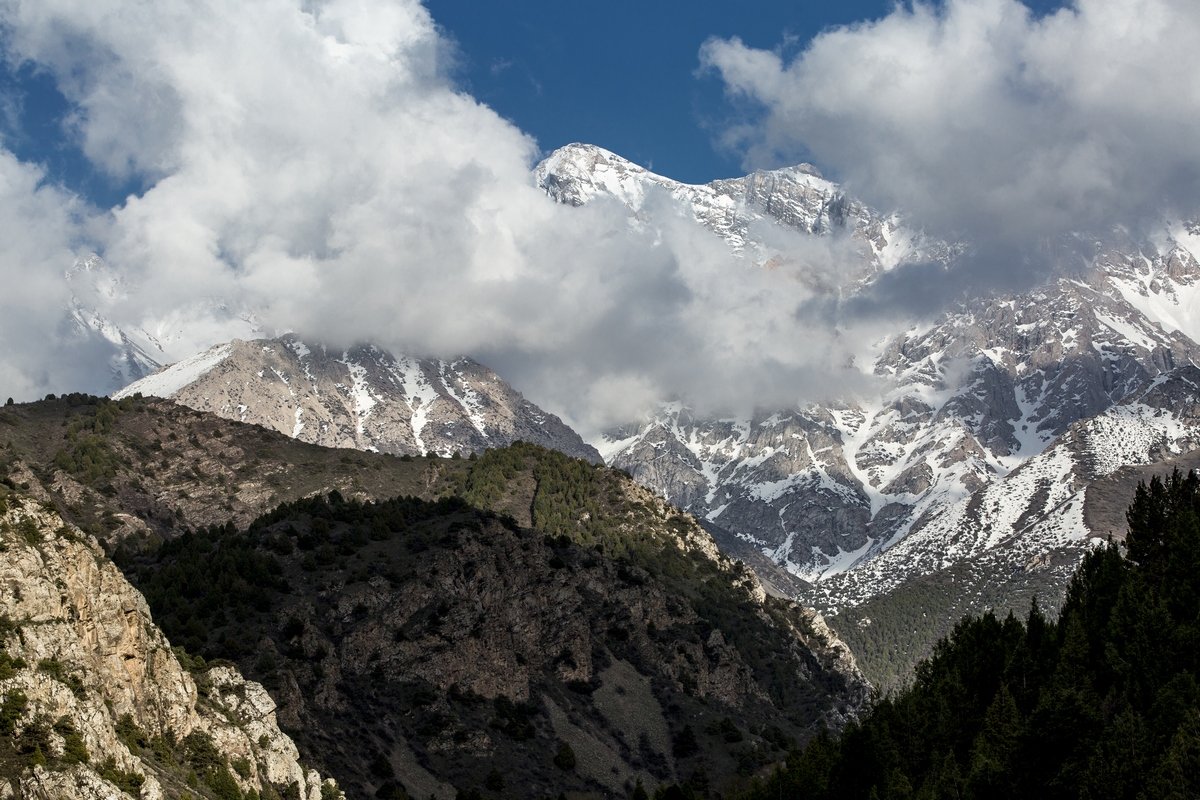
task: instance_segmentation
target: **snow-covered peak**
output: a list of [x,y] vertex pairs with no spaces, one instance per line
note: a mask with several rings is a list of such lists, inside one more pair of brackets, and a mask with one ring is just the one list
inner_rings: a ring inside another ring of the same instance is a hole
[[600,195],[612,196],[635,211],[641,208],[647,186],[656,185],[669,189],[683,185],[654,173],[607,150],[593,145],[573,143],[556,150],[536,167],[534,173],[535,182],[555,200],[562,203],[577,206],[583,205]]
[[451,454],[506,445],[518,440],[535,443],[596,462],[600,456],[556,416],[536,407],[489,369],[467,357],[449,361],[392,354],[368,343],[338,352],[289,334],[274,339],[238,340],[216,346],[134,382],[113,396],[119,398],[138,393],[172,399],[189,407],[239,421],[261,425],[310,443],[402,454]]
[[72,297],[65,311],[66,328],[80,339],[107,349],[112,382],[109,388],[116,389],[151,373],[164,364],[191,358],[197,351],[233,338],[253,339],[265,335],[252,309],[235,306],[219,297],[200,297],[185,305],[163,311],[146,307],[138,301],[136,287],[117,269],[95,253],[76,260],[63,276]]
[[773,195],[794,195],[800,192],[816,192],[828,201],[841,194],[840,186],[824,178],[812,164],[802,164],[771,170],[758,170],[747,176],[728,179],[718,179],[706,184],[689,184],[657,174],[606,149],[591,144],[573,143],[555,150],[534,169],[535,183],[557,201],[576,206],[585,204],[598,196],[607,195],[620,201],[636,212],[642,208],[648,186],[658,186],[677,199],[690,201],[699,210],[708,205],[728,205],[730,201],[760,206],[760,210],[772,215]]
[[[625,206],[638,224],[653,228],[667,218],[690,217],[701,227],[723,238],[734,252],[764,266],[789,259],[777,243],[798,232],[807,235],[840,235],[848,238],[846,276],[851,283],[869,281],[874,275],[912,259],[942,259],[947,247],[904,227],[898,215],[881,213],[846,195],[839,185],[826,179],[810,164],[758,171],[743,177],[715,180],[706,184],[687,184],[659,175],[601,147],[575,143],[556,150],[534,169],[535,183],[554,200],[577,207],[607,197]],[[775,225],[779,234],[768,232]],[[652,195],[658,202],[647,204]]]
[[95,307],[99,303],[107,303],[120,299],[127,291],[124,278],[97,254],[92,253],[76,260],[66,272],[64,276],[75,304]]
[[79,258],[66,270],[65,275],[68,281],[73,280],[76,276],[103,271],[107,269],[107,265],[99,255],[94,252]]

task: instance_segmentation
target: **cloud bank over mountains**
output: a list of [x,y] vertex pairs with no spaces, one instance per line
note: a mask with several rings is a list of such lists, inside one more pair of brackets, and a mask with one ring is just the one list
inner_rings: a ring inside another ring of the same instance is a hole
[[1081,0],[1040,18],[1017,0],[948,0],[944,3],[900,3],[886,18],[823,32],[793,58],[747,46],[738,40],[709,40],[700,51],[702,64],[718,73],[732,97],[748,102],[753,118],[725,130],[725,143],[745,150],[748,167],[790,162],[805,157],[833,173],[855,195],[884,209],[903,209],[910,220],[943,239],[973,242],[978,252],[968,284],[1002,286],[1043,277],[1059,253],[1045,251],[1047,244],[1065,233],[1107,231],[1118,224],[1134,230],[1173,214],[1195,213],[1200,175],[1200,87],[1191,77],[1200,72],[1200,5],[1189,0]]
[[[76,256],[98,251],[126,284],[102,311],[118,325],[151,329],[190,317],[176,356],[212,343],[223,322],[195,310],[197,299],[219,298],[231,313],[252,309],[268,332],[288,328],[339,347],[366,339],[392,349],[441,356],[468,353],[488,363],[536,401],[588,429],[626,419],[657,399],[681,394],[713,409],[780,404],[856,391],[866,379],[843,365],[886,328],[890,300],[881,297],[871,313],[846,318],[806,280],[732,259],[722,242],[697,238],[689,222],[640,231],[616,202],[570,208],[553,204],[531,182],[539,145],[517,127],[457,88],[448,76],[454,51],[424,7],[413,0],[208,0],[200,6],[184,0],[0,0],[3,58],[50,74],[73,109],[63,134],[100,172],[149,187],[114,208],[99,208],[46,181],[44,171],[0,148],[0,391],[22,398],[76,389],[104,391],[105,366],[63,331],[64,271]],[[999,246],[1020,237],[1137,214],[1185,197],[1193,187],[1198,109],[1196,74],[1197,13],[1181,0],[1081,1],[1077,9],[1036,21],[1013,0],[951,0],[943,10],[901,8],[882,21],[824,33],[792,63],[733,41],[707,43],[701,58],[764,113],[734,135],[755,163],[806,153],[884,208],[904,208],[932,229],[984,234]],[[838,247],[819,245],[803,256],[807,267],[837,275]],[[886,284],[897,297],[910,290],[899,276]]]
[[[0,335],[10,346],[0,358],[0,384],[22,397],[75,388],[102,389],[94,369],[82,387],[71,341],[53,337],[66,299],[55,283],[77,255],[94,248],[125,280],[126,293],[101,311],[119,325],[152,329],[202,298],[222,298],[233,310],[252,309],[268,331],[285,328],[341,346],[365,339],[393,349],[446,356],[467,352],[493,365],[532,397],[588,426],[625,418],[666,394],[689,394],[720,404],[795,400],[819,373],[824,388],[841,343],[794,314],[804,292],[778,291],[781,278],[733,261],[722,243],[698,243],[693,230],[637,231],[615,202],[578,209],[556,205],[533,185],[530,170],[541,154],[532,138],[454,86],[446,74],[453,52],[424,7],[410,0],[285,0],[136,3],[117,0],[4,0],[0,5],[5,56],[11,66],[29,64],[52,75],[74,110],[67,134],[97,168],[118,180],[135,180],[150,188],[113,209],[97,209],[39,180],[36,168],[4,154],[3,166],[21,177],[5,185],[12,198],[0,208],[5,226],[37,235],[6,237],[0,265],[6,285],[26,284],[25,294],[5,296]],[[180,350],[209,344],[184,338]],[[211,338],[214,324],[194,323]]]

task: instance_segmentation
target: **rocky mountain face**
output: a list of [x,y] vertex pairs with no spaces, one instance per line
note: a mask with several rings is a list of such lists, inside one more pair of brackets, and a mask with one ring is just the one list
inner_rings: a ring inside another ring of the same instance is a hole
[[[1200,349],[1200,316],[1195,313],[1200,284],[1200,225],[1168,224],[1154,241],[1141,241],[1121,232],[1063,245],[1063,261],[1073,265],[1050,283],[1028,293],[971,302],[880,343],[859,367],[885,381],[880,395],[842,404],[763,410],[748,419],[699,419],[682,403],[667,404],[646,419],[612,432],[598,446],[608,463],[626,469],[645,485],[753,547],[812,586],[800,596],[835,613],[890,595],[910,580],[927,587],[931,575],[957,570],[957,594],[1004,604],[1025,602],[1039,587],[1055,597],[1089,540],[1112,533],[1082,513],[1087,485],[1123,465],[1162,462],[1196,447],[1188,389]],[[902,220],[866,209],[803,167],[696,187],[670,182],[595,148],[572,146],[552,155],[537,171],[538,182],[551,196],[574,205],[607,195],[626,205],[636,224],[657,225],[641,198],[662,187],[699,227],[723,236],[735,251],[753,250],[730,219],[754,220],[817,236],[847,235],[866,243],[848,293],[905,259],[948,259],[957,250],[905,232]],[[985,591],[978,581],[999,563],[1019,570],[1055,567],[1052,574]],[[879,243],[908,243],[890,251]]]
[[[1197,358],[1200,348],[1180,330],[1163,327],[1139,313],[1136,302],[1172,305],[1188,294],[1200,271],[1189,252],[1188,273],[1176,280],[1149,266],[1142,276],[1107,272],[1092,285],[1067,279],[1030,297],[1012,297],[962,310],[928,330],[908,332],[890,341],[877,358],[874,372],[889,379],[889,392],[872,402],[779,411],[741,420],[697,420],[681,405],[668,406],[643,425],[613,433],[602,448],[607,458],[686,508],[752,540],[795,573],[813,582],[848,570],[916,532],[942,508],[1007,477],[1079,422],[1110,411]],[[1186,439],[1170,436],[1159,450],[1162,458],[1191,446]]]
[[[529,402],[492,370],[466,357],[451,361],[392,354],[368,344],[333,353],[290,334],[267,340],[251,309],[235,309],[219,298],[204,298],[164,319],[145,319],[142,325],[121,327],[112,321],[108,310],[126,301],[129,292],[126,280],[96,255],[79,260],[65,275],[72,296],[62,324],[67,334],[89,345],[108,365],[114,398],[138,393],[172,399],[192,408],[271,428],[303,441],[329,446],[408,455],[471,453],[524,440],[597,462],[601,456],[557,417]],[[245,337],[211,346],[213,331],[235,331]]]
[[330,352],[289,335],[277,339],[235,340],[193,356],[131,384],[113,395],[118,398],[141,394],[173,399],[191,408],[277,430],[299,440],[327,446],[411,455],[471,453],[524,440],[575,456],[599,462],[599,454],[558,418],[529,402],[491,370],[466,357],[451,362],[393,355],[373,346],[360,346],[348,351]]
[[959,500],[930,508],[908,537],[858,567],[831,577],[803,594],[827,609],[837,609],[836,623],[857,652],[869,654],[873,679],[883,685],[906,679],[909,668],[963,615],[984,608],[1027,610],[1036,596],[1043,609],[1056,610],[1064,586],[1085,549],[1098,540],[1123,540],[1126,530],[1125,509],[1138,483],[1177,468],[1187,471],[1200,464],[1200,370],[1190,365],[1167,372],[1101,414],[1075,423],[1037,456]]
[[419,458],[325,448],[157,399],[68,397],[0,408],[0,491],[22,491],[97,534],[147,596],[171,640],[207,657],[228,658],[266,685],[303,757],[360,797],[383,791],[452,798],[459,789],[499,793],[531,785],[553,796],[566,787],[596,797],[673,783],[722,785],[781,757],[787,743],[855,717],[869,690],[847,649],[815,612],[766,594],[754,575],[722,555],[696,521],[616,472],[527,444],[490,452],[476,459]]
[[90,538],[36,501],[6,492],[0,499],[0,720],[0,797],[47,800],[116,800],[133,796],[149,799],[193,797],[297,797],[306,800],[328,800],[342,796],[336,785],[301,764],[295,744],[277,728],[274,702],[260,684],[247,681],[231,665],[203,668],[188,658],[189,672],[152,619],[145,601]]
[[1125,522],[1087,514],[1087,496],[1092,485],[1123,467],[1160,463],[1200,448],[1200,368],[1190,365],[1167,372],[1098,415],[1075,422],[1044,451],[1027,459],[1002,478],[993,480],[960,500],[930,508],[911,533],[858,568],[832,577],[820,585],[834,605],[853,605],[894,586],[909,571],[928,573],[991,551],[1004,551],[1015,564],[1032,564],[1042,554],[1077,543],[1083,536],[1123,538]]

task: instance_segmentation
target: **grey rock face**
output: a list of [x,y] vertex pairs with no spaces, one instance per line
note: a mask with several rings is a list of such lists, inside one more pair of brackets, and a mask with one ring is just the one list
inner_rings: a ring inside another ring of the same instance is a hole
[[108,761],[118,772],[141,776],[140,797],[149,800],[178,795],[187,777],[130,743],[130,730],[176,743],[198,734],[209,740],[224,763],[243,765],[228,774],[242,792],[287,791],[307,800],[321,799],[323,780],[319,774],[300,765],[295,744],[277,728],[274,703],[260,684],[246,681],[231,667],[217,667],[204,674],[204,690],[181,664],[163,634],[152,622],[145,601],[92,541],[34,501],[9,498],[0,520],[0,616],[8,622],[0,643],[8,671],[0,670],[0,698],[15,707],[23,696],[25,709],[17,716],[12,736],[46,740],[40,761],[7,760],[0,774],[0,796],[48,800],[116,800],[128,797],[101,768]]
[[172,399],[192,408],[277,430],[300,440],[331,447],[354,448],[403,455],[470,453],[525,440],[598,463],[600,455],[557,417],[530,403],[492,371],[466,357],[452,362],[396,356],[369,345],[342,352],[328,352],[290,335],[278,339],[241,341],[220,345],[130,385],[113,396],[122,397],[139,393]]

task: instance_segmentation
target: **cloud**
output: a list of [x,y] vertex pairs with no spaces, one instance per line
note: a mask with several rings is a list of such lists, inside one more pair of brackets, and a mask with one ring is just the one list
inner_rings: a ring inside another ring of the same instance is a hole
[[44,174],[36,167],[22,163],[7,152],[0,149],[0,299],[0,394],[21,398],[36,397],[78,382],[89,384],[107,377],[101,353],[79,341],[70,330],[59,325],[70,298],[63,275],[74,259],[72,245],[88,227],[86,207],[73,196],[45,183]]
[[[239,313],[252,310],[269,330],[291,329],[337,346],[368,340],[397,351],[447,356],[468,353],[496,367],[534,400],[590,429],[624,420],[663,396],[686,396],[706,407],[745,408],[853,388],[862,377],[842,368],[858,344],[797,312],[812,292],[791,274],[752,269],[688,220],[667,220],[659,231],[635,228],[615,201],[576,209],[555,204],[533,185],[530,172],[539,150],[529,136],[454,86],[448,75],[453,53],[424,7],[411,0],[206,0],[201,11],[191,0],[0,0],[4,56],[51,73],[72,108],[67,131],[92,164],[115,179],[149,187],[116,207],[75,213],[81,203],[5,153],[0,165],[18,174],[0,224],[31,233],[3,267],[9,281],[35,275],[27,293],[0,298],[6,343],[18,341],[20,354],[0,357],[6,379],[20,397],[52,389],[108,389],[98,371],[45,370],[52,356],[37,339],[60,319],[66,299],[55,283],[73,257],[95,247],[127,287],[100,310],[118,326],[155,332],[177,356],[240,330]],[[836,260],[823,243],[805,257],[812,263]],[[30,299],[29,317],[14,317],[13,305]]]
[[[973,254],[952,281],[956,292],[1019,285],[1042,277],[1059,262],[1064,235],[1103,233],[1118,225],[1134,231],[1161,221],[1164,216],[1195,214],[1200,171],[1200,84],[1188,77],[1200,73],[1200,6],[1191,0],[1081,0],[1042,18],[1016,0],[950,0],[898,5],[883,19],[825,31],[791,60],[732,39],[711,39],[701,49],[701,62],[719,74],[731,96],[746,104],[754,118],[725,131],[725,143],[743,149],[748,167],[810,159],[842,180],[852,193],[881,208],[902,210],[910,220],[944,239],[972,242]],[[903,270],[885,296],[923,296],[943,284]]]

